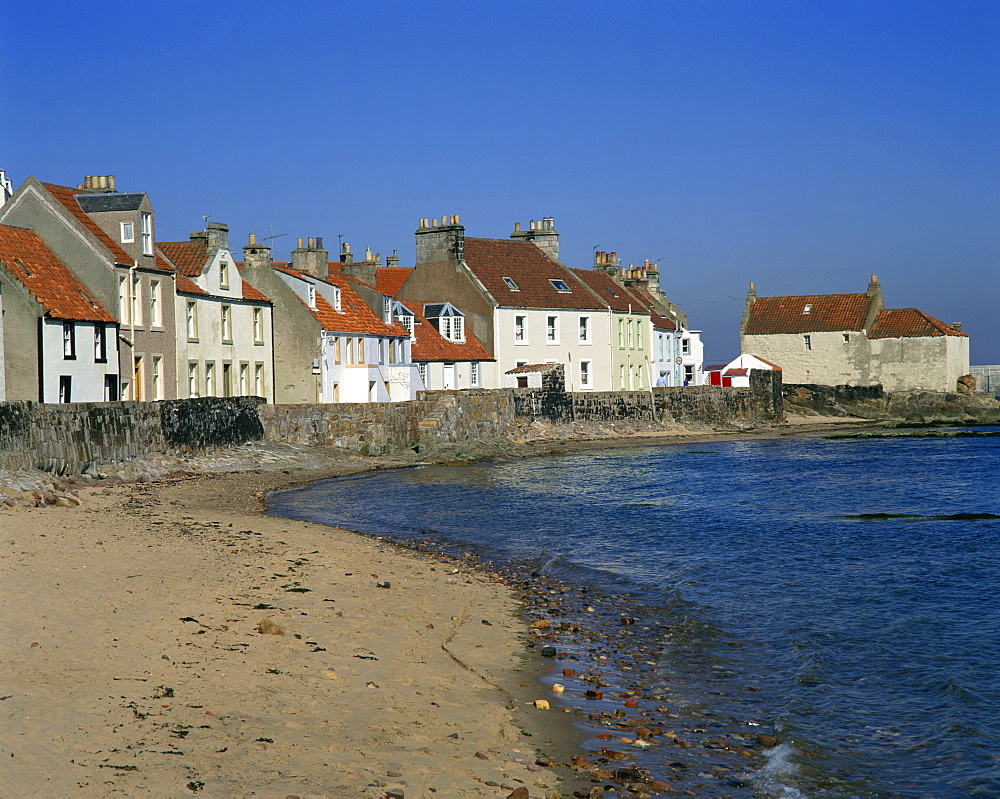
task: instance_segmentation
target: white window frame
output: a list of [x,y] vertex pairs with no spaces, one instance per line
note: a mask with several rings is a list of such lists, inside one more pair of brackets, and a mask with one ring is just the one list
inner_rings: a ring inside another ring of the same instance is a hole
[[159,280],[154,280],[150,282],[150,301],[149,305],[150,311],[150,326],[162,326],[162,314],[161,285]]
[[186,304],[186,329],[188,341],[197,341],[199,337],[198,324],[198,305],[196,301],[188,301]]
[[188,362],[188,388],[189,398],[196,398],[200,396],[199,392],[198,365],[196,361]]
[[810,335],[804,335],[803,338],[804,350],[812,350],[812,343]]
[[479,362],[472,361],[474,362],[470,362],[470,387],[479,387],[481,379],[480,368]]
[[151,364],[152,396],[152,400],[163,400],[162,383],[162,356],[153,356]]
[[264,309],[259,307],[252,308],[254,344],[259,345],[264,345],[264,328],[263,313]]
[[141,301],[141,277],[137,274],[133,274],[131,282],[130,303],[131,308],[130,323],[137,326],[142,326]]
[[126,325],[130,324],[131,320],[130,310],[131,304],[128,294],[129,279],[128,276],[119,276],[119,316],[121,324]]
[[140,213],[142,254],[146,255],[153,255],[152,234],[152,214],[147,212]]
[[205,368],[204,387],[206,396],[216,396],[215,361],[205,361]]
[[591,315],[581,315],[579,318],[579,343],[584,344],[592,344]]
[[63,355],[64,360],[76,360],[76,329],[75,322],[71,321],[64,321],[62,325]]
[[222,260],[220,263],[220,289],[230,289],[230,266],[228,260]]
[[419,362],[418,365],[418,373],[423,384],[426,389],[427,387],[427,374],[428,370],[426,362]]
[[527,315],[515,315],[514,320],[514,343],[517,345],[524,345],[528,344]]
[[579,388],[592,388],[592,361],[587,359],[579,360]]
[[559,315],[550,315],[546,317],[546,344],[560,344],[559,327]]
[[103,363],[107,362],[107,328],[105,323],[95,323],[94,328],[94,357],[95,363]]
[[120,223],[120,239],[121,243],[134,243],[135,239],[134,234],[134,223],[130,221],[124,221]]
[[309,308],[315,310],[316,308],[316,286],[310,283],[307,286],[307,303]]
[[232,311],[232,306],[224,303],[221,307],[221,338],[223,343],[233,343],[233,338]]
[[254,363],[254,394],[261,397],[265,397],[264,378],[264,363]]

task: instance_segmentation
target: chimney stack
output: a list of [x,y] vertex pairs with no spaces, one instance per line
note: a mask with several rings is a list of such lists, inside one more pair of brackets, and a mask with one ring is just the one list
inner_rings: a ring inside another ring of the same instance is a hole
[[85,176],[84,184],[78,187],[89,193],[116,193],[115,182],[115,175],[104,175],[102,176]]
[[559,262],[559,235],[554,226],[554,217],[543,217],[542,221],[530,220],[528,231],[522,230],[520,223],[515,223],[514,232],[510,235],[511,239],[533,243],[554,260]]
[[256,234],[252,233],[249,236],[249,243],[243,247],[243,257],[245,268],[260,267],[270,267],[272,262],[270,245],[262,244],[258,244]]
[[291,252],[291,267],[296,270],[326,280],[329,275],[329,254],[322,246],[322,238],[308,237],[308,246],[303,247],[303,239],[298,237],[297,241],[299,246]]
[[229,241],[228,237],[229,231],[228,225],[217,222],[207,222],[206,229],[209,247],[228,250],[229,248]]
[[395,248],[391,255],[387,257],[386,262],[387,267],[399,267],[399,257]]
[[449,261],[458,262],[464,259],[465,228],[460,224],[460,218],[458,214],[442,217],[443,224],[439,226],[436,219],[432,219],[429,226],[426,218],[420,218],[420,226],[416,232],[416,263],[439,261]]

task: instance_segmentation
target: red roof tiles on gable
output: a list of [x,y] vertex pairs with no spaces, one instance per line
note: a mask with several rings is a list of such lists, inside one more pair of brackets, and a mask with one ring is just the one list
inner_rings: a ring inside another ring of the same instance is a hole
[[383,294],[387,296],[394,297],[399,291],[406,280],[412,272],[414,268],[388,267],[380,267],[375,270],[376,285],[376,289]]
[[45,309],[49,317],[69,321],[116,322],[116,318],[102,308],[98,302],[77,280],[68,269],[34,232],[28,229],[0,224],[0,260],[15,277],[20,281]]
[[277,270],[296,278],[303,279],[307,278],[337,286],[341,289],[341,311],[337,311],[332,305],[317,292],[316,297],[316,309],[308,309],[326,331],[398,337],[409,337],[408,331],[397,325],[387,325],[379,319],[354,291],[348,279],[338,275],[330,275],[327,282],[290,268],[281,268]]
[[878,313],[867,337],[873,339],[911,337],[926,337],[947,336],[966,337],[970,334],[955,329],[944,323],[915,308],[904,309],[885,309]]
[[55,184],[41,183],[61,205],[93,234],[110,252],[116,263],[127,265],[133,265],[133,259],[97,225],[91,217],[85,213],[76,200],[75,195],[83,193],[82,191]]
[[207,240],[192,240],[184,242],[159,242],[157,246],[175,266],[179,273],[188,277],[197,277],[201,275],[208,260],[208,247]]
[[259,302],[271,303],[270,298],[264,294],[251,284],[245,281],[241,281],[242,285],[242,296],[244,300]]
[[453,342],[443,337],[429,321],[409,305],[406,306],[414,313],[414,341],[411,348],[411,357],[414,362],[435,361],[491,361],[495,360],[478,340],[466,329],[465,334],[465,343]]
[[859,331],[863,329],[871,298],[866,294],[836,294],[832,295],[810,295],[786,297],[761,297],[751,304],[745,331],[746,335],[787,334],[839,331]]
[[572,272],[593,291],[597,294],[600,299],[614,310],[624,312],[642,312],[646,310],[627,290],[619,284],[608,274],[590,269],[572,268]]
[[[501,306],[519,308],[569,309],[592,310],[605,308],[581,285],[575,281],[572,271],[563,267],[549,257],[533,243],[494,239],[468,238],[464,239],[464,259],[469,268]],[[560,292],[550,283],[550,279],[566,281],[570,292]],[[514,291],[505,284],[502,277],[511,277],[519,289]]]

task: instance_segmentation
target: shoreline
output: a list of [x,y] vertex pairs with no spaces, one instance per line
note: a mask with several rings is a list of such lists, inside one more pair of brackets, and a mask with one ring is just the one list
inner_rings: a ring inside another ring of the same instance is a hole
[[[329,796],[340,790],[363,796],[507,796],[523,787],[533,798],[590,789],[590,774],[565,768],[585,738],[569,712],[528,708],[532,699],[553,699],[542,677],[552,662],[529,651],[531,603],[498,574],[384,539],[266,514],[266,493],[336,477],[421,464],[419,456],[367,458],[326,455],[299,469],[287,458],[245,472],[208,462],[199,473],[114,485],[71,486],[79,506],[16,508],[0,516],[0,576],[15,588],[7,606],[13,620],[3,643],[3,710],[7,713],[9,776],[3,778],[12,795],[75,795]],[[619,447],[804,436],[877,425],[837,418],[751,431],[687,432],[600,439],[545,440],[511,448],[503,458]],[[286,629],[284,637],[260,634],[256,626],[267,618]]]

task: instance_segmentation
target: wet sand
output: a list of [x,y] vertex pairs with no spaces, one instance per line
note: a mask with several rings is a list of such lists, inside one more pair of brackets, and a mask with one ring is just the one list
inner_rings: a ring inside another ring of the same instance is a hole
[[[5,622],[0,636],[1,796],[383,797],[569,796],[597,785],[589,772],[565,769],[581,738],[538,676],[559,665],[536,654],[548,631],[529,631],[522,614],[525,596],[497,575],[468,564],[326,526],[267,516],[260,501],[266,492],[329,477],[408,464],[412,458],[346,458],[315,468],[167,477],[150,482],[78,488],[78,507],[12,508],[0,513],[0,583],[5,587]],[[820,434],[856,424],[810,422],[759,431],[640,436],[601,441],[542,441],[521,449],[524,454],[678,442]],[[550,699],[552,710],[536,710],[530,701]]]

